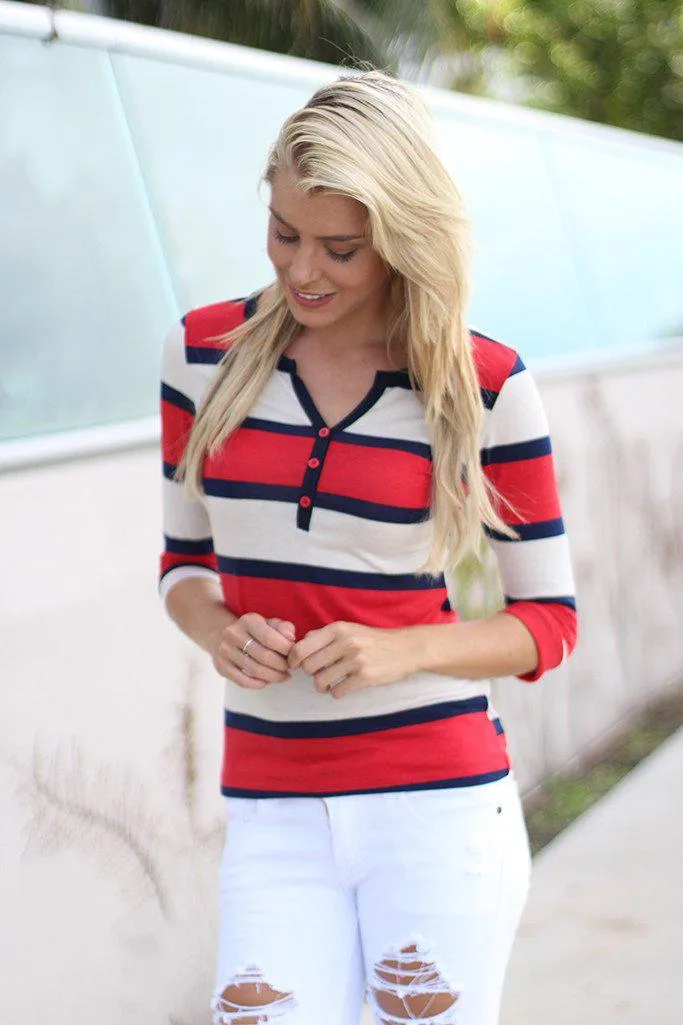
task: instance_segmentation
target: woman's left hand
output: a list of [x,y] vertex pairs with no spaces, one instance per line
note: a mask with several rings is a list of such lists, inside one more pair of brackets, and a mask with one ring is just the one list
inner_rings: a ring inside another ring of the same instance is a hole
[[291,648],[288,659],[290,669],[300,668],[313,678],[316,690],[322,693],[328,690],[334,698],[340,698],[355,690],[392,683],[416,671],[415,656],[409,630],[376,628],[354,623],[340,621],[310,632]]

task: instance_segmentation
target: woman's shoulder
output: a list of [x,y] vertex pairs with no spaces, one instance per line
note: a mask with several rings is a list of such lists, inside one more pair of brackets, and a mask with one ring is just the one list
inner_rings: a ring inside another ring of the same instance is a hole
[[257,296],[246,298],[232,299],[195,308],[186,313],[180,322],[183,330],[186,363],[215,364],[219,362],[229,345],[229,341],[225,336],[245,322],[256,310]]
[[491,408],[506,381],[527,369],[517,350],[475,328],[469,328],[472,344],[472,352],[480,387],[487,406]]

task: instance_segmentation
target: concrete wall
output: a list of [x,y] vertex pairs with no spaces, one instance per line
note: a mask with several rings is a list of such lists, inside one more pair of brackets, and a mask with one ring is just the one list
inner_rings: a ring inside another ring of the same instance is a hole
[[[3,707],[0,719],[0,797],[5,843],[0,899],[6,920],[0,966],[0,1021],[42,1025],[48,1007],[54,1025],[203,1025],[211,979],[216,907],[215,872],[223,828],[218,783],[222,693],[220,681],[165,618],[154,591],[159,536],[159,491],[156,453],[147,449],[0,475],[2,595],[0,637]],[[570,663],[534,686],[506,679],[497,685],[497,700],[510,736],[518,775],[525,789],[580,756],[636,707],[662,691],[683,666],[683,476],[683,424],[677,394],[683,394],[683,355],[658,362],[544,377],[539,381],[551,421],[566,518],[573,548],[581,616],[581,641]]]

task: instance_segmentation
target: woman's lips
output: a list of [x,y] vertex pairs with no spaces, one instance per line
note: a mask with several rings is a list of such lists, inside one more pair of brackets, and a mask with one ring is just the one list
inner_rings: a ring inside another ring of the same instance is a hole
[[335,293],[331,293],[321,294],[315,293],[316,298],[311,298],[314,293],[301,293],[290,285],[289,287],[290,293],[297,304],[303,307],[310,308],[317,308],[328,304],[334,297]]

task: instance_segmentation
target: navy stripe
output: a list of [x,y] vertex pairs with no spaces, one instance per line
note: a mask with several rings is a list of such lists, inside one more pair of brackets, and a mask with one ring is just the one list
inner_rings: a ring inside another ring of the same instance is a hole
[[218,555],[218,567],[221,572],[232,575],[310,583],[333,586],[382,591],[412,591],[435,590],[445,588],[444,574],[436,576],[409,574],[385,574],[333,569],[312,565],[261,560],[236,558]]
[[181,539],[164,535],[165,549],[168,553],[192,555],[205,555],[212,554],[214,550],[212,537],[209,537],[195,540]]
[[344,443],[366,447],[397,450],[402,451],[422,457],[431,461],[432,457],[431,448],[428,444],[406,440],[352,433],[343,432],[335,436],[337,440]]
[[247,417],[241,424],[242,427],[278,434],[291,435],[307,437],[313,437],[314,433],[313,428],[309,425],[294,425],[252,417]]
[[447,702],[380,715],[331,721],[273,721],[225,710],[225,726],[251,733],[287,739],[324,738],[361,735],[447,719],[466,714],[487,712],[488,698],[483,695],[469,699]]
[[576,611],[576,599],[572,596],[546,597],[531,597],[527,598],[519,597],[512,597],[506,595],[505,600],[506,606],[518,602],[530,602],[540,604],[558,604],[566,606]]
[[376,378],[384,387],[397,387],[412,391],[412,387],[408,371],[406,370],[399,370],[395,371],[377,371]]
[[186,362],[189,364],[207,364],[214,365],[219,363],[225,354],[227,350],[222,348],[211,348],[200,346],[195,346],[185,345]]
[[162,469],[164,478],[177,483],[177,479],[175,478],[175,474],[177,470],[177,466],[168,462],[164,461],[162,465]]
[[499,394],[497,391],[485,388],[481,388],[480,391],[482,402],[484,406],[487,410],[492,410]]
[[203,492],[210,497],[216,497],[273,501],[298,502],[301,495],[301,488],[282,485],[263,484],[256,482],[233,481],[203,477]]
[[185,395],[162,381],[161,386],[161,399],[178,408],[182,409],[194,416],[195,414],[195,404]]
[[253,296],[246,300],[244,307],[244,317],[245,321],[251,318],[257,310],[258,300],[260,297],[261,293]]
[[[416,509],[399,507],[353,499],[344,496],[312,491],[312,505],[306,511],[310,515],[313,508],[317,507],[379,522],[398,523],[418,523],[427,519],[430,512],[429,507]],[[302,486],[290,486],[218,479],[204,477],[203,488],[205,495],[212,497],[298,503],[302,493]]]
[[550,438],[546,436],[525,442],[494,446],[481,450],[481,465],[486,466],[492,464],[521,461],[551,454],[552,450]]
[[410,508],[386,505],[317,491],[313,498],[313,504],[318,507],[362,518],[380,522],[397,523],[417,523],[425,521],[429,516],[430,508]]
[[347,789],[332,791],[292,791],[284,790],[276,791],[254,790],[225,786],[220,787],[222,794],[227,797],[250,798],[309,797],[325,797],[385,793],[410,792],[428,790],[457,788],[481,785],[499,780],[509,775],[509,768],[470,776],[446,779],[425,783],[408,784],[404,783],[395,786],[360,789]]
[[482,338],[493,342],[499,345],[503,345],[499,340],[485,334],[480,330],[476,328],[468,328],[469,332],[471,336],[476,337]]
[[[410,377],[406,368],[394,371],[376,371],[375,382],[379,381],[383,387],[398,387],[411,389]],[[279,369],[294,375],[298,375],[296,360],[290,357],[284,355],[279,358],[277,365]]]
[[[513,524],[509,525],[518,533],[520,541],[535,540],[564,535],[564,526],[562,518],[558,518],[531,524]],[[485,526],[484,530],[488,537],[499,541],[512,542],[516,540]]]
[[525,370],[526,366],[518,354],[516,360],[512,368],[509,373],[508,377],[511,377]]
[[[319,412],[303,381],[298,375],[295,368],[291,373],[292,377],[292,385],[298,400],[301,406],[311,422],[317,430],[326,425],[322,416]],[[296,366],[293,360],[286,360],[292,363]]]
[[504,734],[504,730],[502,722],[500,718],[496,718],[491,721],[498,735]]

